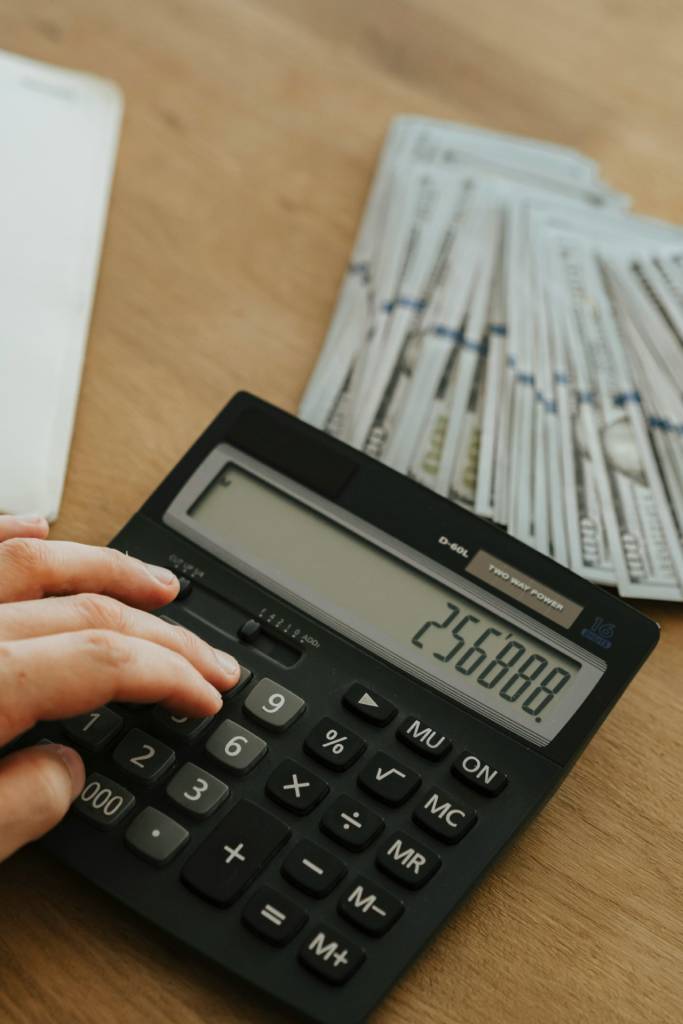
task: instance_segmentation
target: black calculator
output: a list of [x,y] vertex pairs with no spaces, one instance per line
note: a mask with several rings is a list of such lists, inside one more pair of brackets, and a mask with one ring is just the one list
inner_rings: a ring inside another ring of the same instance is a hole
[[538,812],[659,639],[657,626],[637,611],[480,519],[327,435],[245,393],[234,398],[112,543],[148,562],[170,565],[182,581],[178,599],[160,613],[239,658],[243,676],[214,719],[191,719],[156,706],[111,705],[62,723],[41,724],[24,739],[73,742],[85,755],[88,781],[69,815],[43,842],[63,861],[145,918],[294,1011],[317,1024],[362,1022],[519,830]]

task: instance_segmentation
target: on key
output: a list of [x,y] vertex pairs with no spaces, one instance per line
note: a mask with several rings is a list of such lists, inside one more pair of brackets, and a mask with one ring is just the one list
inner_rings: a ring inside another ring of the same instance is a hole
[[222,907],[230,906],[265,868],[269,862],[288,840],[291,831],[281,821],[247,800],[241,800],[229,811],[218,827],[187,861],[182,872],[182,880],[189,888],[208,901]]

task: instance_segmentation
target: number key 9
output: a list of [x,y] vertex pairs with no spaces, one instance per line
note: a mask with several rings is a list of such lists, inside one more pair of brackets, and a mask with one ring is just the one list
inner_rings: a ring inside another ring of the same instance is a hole
[[300,697],[271,679],[265,677],[256,685],[247,698],[244,705],[244,711],[265,727],[275,732],[281,732],[290,727],[303,712],[306,706],[304,700]]

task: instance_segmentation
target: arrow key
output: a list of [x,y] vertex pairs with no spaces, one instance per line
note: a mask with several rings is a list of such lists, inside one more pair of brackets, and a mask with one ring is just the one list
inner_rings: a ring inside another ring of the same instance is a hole
[[360,683],[354,683],[344,695],[343,700],[344,705],[355,714],[378,726],[386,726],[395,716],[398,710],[395,706],[375,692],[368,689]]
[[421,782],[420,776],[388,755],[380,752],[373,756],[363,769],[358,779],[359,785],[377,799],[390,806],[398,806],[406,801],[415,793]]

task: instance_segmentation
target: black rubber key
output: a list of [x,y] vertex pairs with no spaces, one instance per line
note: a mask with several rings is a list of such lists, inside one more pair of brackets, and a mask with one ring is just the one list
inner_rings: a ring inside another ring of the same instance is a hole
[[307,753],[326,766],[337,771],[343,771],[350,767],[361,755],[365,749],[366,744],[361,738],[343,726],[329,718],[323,718],[305,740],[304,747]]
[[356,715],[378,726],[385,726],[395,717],[397,710],[395,706],[375,692],[368,689],[360,683],[354,683],[344,695],[343,700],[344,705]]
[[251,802],[242,799],[229,811],[218,827],[188,860],[182,872],[182,879],[187,886],[208,901],[222,907],[231,905],[256,877],[261,873],[272,858],[287,842],[291,831],[283,823]]
[[331,984],[343,984],[356,972],[365,959],[365,952],[360,948],[350,943],[337,932],[324,926],[319,926],[308,933],[299,953],[301,962],[311,971]]
[[398,806],[408,800],[419,787],[421,780],[419,775],[388,755],[380,752],[370,759],[359,776],[358,781],[360,786],[379,800],[391,806]]
[[270,887],[262,887],[248,900],[242,915],[243,922],[256,934],[276,946],[284,946],[301,930],[308,920],[308,915],[291,901]]

